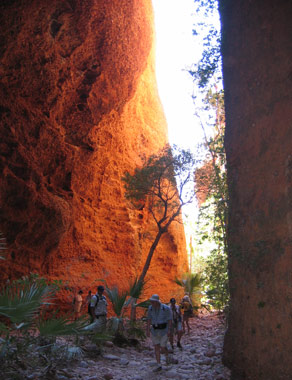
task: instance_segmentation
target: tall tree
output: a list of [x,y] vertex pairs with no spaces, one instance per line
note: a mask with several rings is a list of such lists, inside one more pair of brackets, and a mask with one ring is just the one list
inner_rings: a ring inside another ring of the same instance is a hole
[[146,261],[138,280],[139,283],[143,282],[150,266],[151,261],[156,248],[163,234],[167,232],[170,225],[175,221],[181,221],[181,211],[183,206],[192,202],[195,196],[193,180],[196,161],[194,157],[190,151],[178,148],[177,146],[165,146],[161,151],[145,160],[142,166],[135,169],[133,174],[126,172],[122,179],[126,190],[125,197],[140,209],[142,205],[147,208],[156,224],[157,228],[156,235],[149,249]]

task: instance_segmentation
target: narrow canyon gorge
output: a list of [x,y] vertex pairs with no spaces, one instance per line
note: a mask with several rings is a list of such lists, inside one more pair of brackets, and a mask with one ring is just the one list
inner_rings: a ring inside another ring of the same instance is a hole
[[[61,280],[71,288],[93,289],[101,279],[124,290],[141,271],[156,229],[155,223],[144,208],[137,210],[125,198],[121,178],[126,170],[130,171],[141,164],[144,158],[156,152],[168,142],[167,125],[157,91],[155,75],[155,42],[154,19],[151,0],[22,0],[2,0],[0,4],[0,171],[0,230],[7,239],[7,259],[0,262],[1,284],[33,272],[52,280]],[[231,299],[224,345],[223,362],[232,370],[232,380],[288,380],[292,378],[292,338],[290,334],[292,319],[292,155],[291,147],[292,133],[292,2],[287,0],[271,1],[219,0],[222,28],[222,51],[226,114],[226,132],[225,141],[228,170],[228,185],[230,198],[228,234],[230,287]],[[188,269],[184,229],[182,223],[174,223],[160,241],[148,274],[149,281],[145,296],[158,292],[166,302],[176,289],[173,281]]]

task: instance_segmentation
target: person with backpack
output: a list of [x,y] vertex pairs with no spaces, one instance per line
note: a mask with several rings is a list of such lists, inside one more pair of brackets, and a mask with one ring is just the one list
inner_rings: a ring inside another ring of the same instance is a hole
[[151,339],[154,345],[155,357],[156,357],[157,365],[154,369],[154,372],[158,372],[162,369],[160,357],[161,352],[165,354],[166,358],[166,362],[168,365],[169,361],[167,346],[168,336],[170,335],[170,331],[172,322],[172,314],[169,306],[161,303],[157,294],[154,294],[149,300],[151,304],[148,309],[147,314],[147,326],[146,333],[147,337],[151,337]]
[[170,301],[170,307],[172,314],[172,326],[170,330],[170,334],[169,339],[172,349],[174,349],[174,334],[178,335],[177,336],[177,347],[181,348],[182,350],[181,342],[181,338],[183,334],[182,325],[182,318],[181,311],[179,305],[176,304],[176,302],[175,298],[171,298]]
[[180,306],[183,311],[183,333],[185,333],[185,325],[186,325],[188,330],[188,334],[189,334],[191,329],[189,323],[189,318],[193,316],[193,309],[192,304],[188,295],[185,295],[182,300]]
[[97,288],[97,293],[91,297],[90,307],[90,311],[94,326],[94,330],[102,331],[106,328],[107,318],[107,306],[108,306],[106,298],[103,294],[104,292],[104,286],[100,285]]

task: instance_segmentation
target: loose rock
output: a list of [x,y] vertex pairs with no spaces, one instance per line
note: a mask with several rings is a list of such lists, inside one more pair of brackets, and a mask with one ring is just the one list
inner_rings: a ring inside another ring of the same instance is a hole
[[[147,380],[151,379],[160,380],[172,379],[179,380],[230,380],[230,370],[223,366],[221,359],[222,355],[223,339],[225,326],[215,314],[210,314],[197,318],[193,318],[189,321],[192,328],[190,335],[184,335],[181,342],[183,347],[181,350],[175,346],[174,351],[170,354],[171,360],[171,364],[166,364],[165,355],[161,356],[162,370],[154,375],[153,370],[156,364],[152,342],[148,339],[140,344],[139,349],[126,347],[120,348],[107,343],[103,348],[103,354],[95,357],[85,362],[89,373],[86,379],[91,380],[103,379],[108,380]],[[77,379],[84,378],[84,370],[81,365],[77,363],[76,367],[71,368],[72,375]]]

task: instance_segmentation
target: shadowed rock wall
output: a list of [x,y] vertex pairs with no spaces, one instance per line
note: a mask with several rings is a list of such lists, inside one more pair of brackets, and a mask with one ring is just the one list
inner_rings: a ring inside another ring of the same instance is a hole
[[[135,211],[124,199],[121,178],[124,172],[141,163],[142,157],[155,152],[167,142],[167,127],[157,92],[154,70],[153,23],[152,5],[150,0],[67,0],[28,0],[24,1],[0,1],[0,112],[1,116],[0,157],[1,183],[0,228],[7,238],[9,254],[1,269],[2,280],[34,272],[56,279],[68,280],[70,285],[94,289],[97,279],[105,278],[110,286],[115,284],[127,288],[129,279],[139,274],[151,242],[150,235],[154,227],[151,217],[144,211]],[[168,298],[173,292],[172,279],[188,269],[183,226],[178,224],[173,226],[160,243],[149,273],[149,292],[156,291]]]
[[244,1],[220,0],[223,27],[223,64],[226,108],[226,145],[230,199],[229,237],[231,306],[228,329],[225,340],[224,360],[233,369],[233,379],[269,380],[292,379],[292,337],[291,333],[292,317],[292,172],[292,23],[292,2],[284,0],[275,1]]

